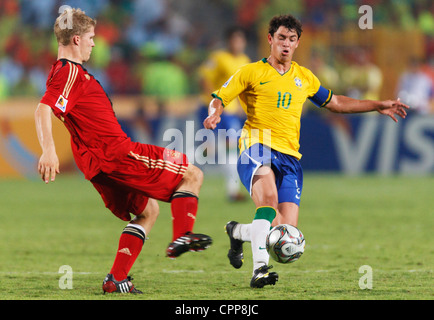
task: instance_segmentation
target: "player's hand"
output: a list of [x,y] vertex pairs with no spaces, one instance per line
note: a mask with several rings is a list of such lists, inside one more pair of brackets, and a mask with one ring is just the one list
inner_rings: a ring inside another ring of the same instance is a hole
[[54,152],[47,152],[42,154],[38,163],[38,171],[41,176],[42,180],[47,184],[51,179],[52,183],[55,180],[56,174],[60,173],[59,168],[59,161],[56,153]]
[[409,109],[410,107],[400,101],[399,97],[397,100],[389,100],[383,101],[383,102],[378,110],[378,112],[384,115],[386,115],[393,119],[396,122],[398,122],[396,115],[404,119],[407,115],[406,109]]
[[204,128],[209,129],[215,129],[217,125],[221,120],[220,116],[219,116],[215,114],[213,115],[211,115],[206,118],[203,123],[204,127]]

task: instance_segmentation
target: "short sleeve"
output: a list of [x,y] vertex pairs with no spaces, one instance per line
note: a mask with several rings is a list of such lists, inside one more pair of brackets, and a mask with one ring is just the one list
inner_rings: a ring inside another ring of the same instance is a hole
[[80,77],[79,72],[79,67],[68,61],[64,65],[57,70],[47,82],[47,88],[45,93],[41,100],[41,102],[51,107],[56,116],[68,114],[72,109],[81,93]]
[[311,97],[309,97],[309,100],[315,104],[316,106],[320,108],[323,107],[329,103],[332,97],[333,93],[332,91],[327,89],[320,85],[320,86],[317,92]]
[[304,69],[310,85],[309,88],[308,96],[309,100],[315,104],[319,108],[323,107],[329,103],[332,97],[333,93],[332,91],[327,89],[322,86],[321,85],[319,80],[310,70],[306,69]]
[[218,98],[222,101],[223,105],[226,106],[234,99],[244,91],[247,87],[248,80],[247,79],[247,74],[244,68],[242,67],[224,83],[220,89],[212,94],[213,97]]

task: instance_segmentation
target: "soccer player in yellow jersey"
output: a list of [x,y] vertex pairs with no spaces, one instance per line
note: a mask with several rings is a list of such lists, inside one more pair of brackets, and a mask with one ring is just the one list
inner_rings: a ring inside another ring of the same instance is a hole
[[[245,53],[245,49],[247,44],[246,37],[244,30],[237,26],[228,28],[225,32],[225,36],[226,48],[218,50],[212,53],[205,63],[199,69],[203,94],[203,105],[199,110],[199,116],[202,122],[208,115],[208,109],[209,97],[215,88],[219,87],[225,83],[228,78],[242,66],[251,62],[250,58]],[[242,127],[245,120],[245,116],[238,99],[234,99],[225,106],[225,113],[222,115],[221,120],[216,129],[226,130],[227,135],[217,135],[218,141],[218,150],[228,150],[228,155],[227,164],[223,168],[223,172],[225,176],[227,197],[229,201],[235,201],[244,200],[243,194],[240,191],[240,182],[238,178],[236,163],[237,159],[237,140]]]
[[234,221],[229,222],[226,226],[231,245],[228,255],[231,264],[236,268],[242,267],[243,259],[243,241],[251,241],[253,261],[253,276],[250,283],[250,287],[261,288],[265,285],[274,285],[278,279],[277,272],[269,272],[269,257],[265,247],[266,236],[272,226],[279,224],[289,224],[297,227],[300,201],[303,184],[302,169],[299,162],[300,157],[299,148],[300,120],[303,103],[309,98],[316,106],[338,113],[356,113],[376,111],[397,121],[397,116],[405,119],[407,106],[398,100],[377,101],[369,100],[358,100],[339,95],[334,95],[331,90],[322,87],[317,77],[309,70],[299,65],[291,59],[299,44],[302,28],[301,23],[291,15],[275,16],[269,23],[268,42],[270,46],[270,56],[241,68],[226,81],[222,87],[213,94],[214,98],[209,105],[209,115],[204,122],[204,128],[213,129],[219,123],[224,107],[238,95],[246,111],[247,117],[239,142],[240,154],[238,161],[238,172],[242,182],[249,192],[256,206],[255,216],[251,224],[241,224]]

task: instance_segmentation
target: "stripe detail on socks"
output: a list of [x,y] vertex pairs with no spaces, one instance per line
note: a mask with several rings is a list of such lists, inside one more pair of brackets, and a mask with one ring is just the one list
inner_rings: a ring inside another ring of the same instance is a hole
[[269,221],[271,224],[274,219],[276,215],[276,210],[272,207],[268,207],[263,206],[265,207],[258,207],[256,211],[256,213],[254,219],[255,220],[263,219]]
[[136,237],[140,239],[144,242],[145,240],[145,232],[144,230],[140,225],[128,224],[124,229],[122,233],[131,235]]

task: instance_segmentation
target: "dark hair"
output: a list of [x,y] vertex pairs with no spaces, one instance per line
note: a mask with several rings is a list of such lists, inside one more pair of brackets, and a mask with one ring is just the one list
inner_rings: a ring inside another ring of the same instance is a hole
[[246,31],[242,27],[235,25],[236,26],[232,26],[226,29],[224,33],[224,38],[227,40],[229,40],[233,35],[237,33],[241,33],[245,38],[246,34]]
[[287,15],[274,16],[271,20],[269,24],[269,34],[274,37],[274,33],[278,30],[280,26],[283,26],[289,30],[292,30],[296,32],[299,38],[301,37],[302,29],[302,25],[300,21],[293,16],[289,14]]

